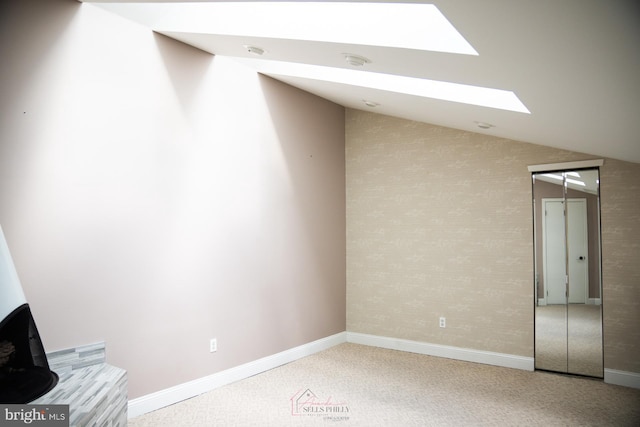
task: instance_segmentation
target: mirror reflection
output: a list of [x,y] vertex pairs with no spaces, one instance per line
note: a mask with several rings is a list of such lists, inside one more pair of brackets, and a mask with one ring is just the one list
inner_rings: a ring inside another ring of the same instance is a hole
[[539,369],[597,377],[603,377],[600,252],[599,169],[587,169],[538,173],[532,174],[533,190],[535,245],[535,368]]

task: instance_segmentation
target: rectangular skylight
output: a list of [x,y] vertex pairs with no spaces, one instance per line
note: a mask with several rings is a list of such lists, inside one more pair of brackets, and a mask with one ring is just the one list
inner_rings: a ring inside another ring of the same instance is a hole
[[275,61],[266,61],[242,59],[262,73],[268,75],[298,77],[308,79],[326,81],[429,98],[493,108],[529,114],[530,112],[512,91],[481,87],[441,81],[348,69]]
[[[188,34],[194,37],[198,35],[238,36],[273,39],[284,39],[357,45],[366,45],[473,55],[479,55],[474,49],[434,5],[421,3],[343,2],[283,2],[275,1],[253,2],[216,2],[100,3],[96,5],[140,22],[158,32],[166,34]],[[254,61],[254,67],[265,74],[287,76],[352,85],[380,90],[524,113],[531,113],[512,91],[404,76],[270,60],[266,55],[261,61]]]
[[304,2],[226,2],[142,3],[95,3],[101,7],[123,15],[135,13],[135,19],[160,32],[181,32],[275,38],[392,47],[471,55],[478,55],[474,49],[434,5],[418,3]]
[[[587,186],[584,182],[577,180],[569,178],[566,178],[567,183],[569,183],[581,186]],[[543,176],[562,181],[564,180],[563,176],[555,174],[549,174],[543,174]],[[575,173],[573,172],[568,172],[567,175],[572,175]]]

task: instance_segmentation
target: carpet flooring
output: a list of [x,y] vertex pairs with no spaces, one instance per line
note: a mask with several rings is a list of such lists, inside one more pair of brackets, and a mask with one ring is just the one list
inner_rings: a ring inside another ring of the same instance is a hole
[[530,372],[346,343],[156,411],[129,420],[129,427],[270,426],[502,426],[640,426],[640,390],[607,384],[601,381],[542,372]]

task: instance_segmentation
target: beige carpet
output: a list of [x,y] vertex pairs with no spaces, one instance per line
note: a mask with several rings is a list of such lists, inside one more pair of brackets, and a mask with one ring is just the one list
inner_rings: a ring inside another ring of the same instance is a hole
[[129,420],[129,427],[232,426],[501,426],[640,426],[640,390],[605,384],[600,381],[541,372],[531,372],[497,367],[346,343],[269,371],[160,410]]

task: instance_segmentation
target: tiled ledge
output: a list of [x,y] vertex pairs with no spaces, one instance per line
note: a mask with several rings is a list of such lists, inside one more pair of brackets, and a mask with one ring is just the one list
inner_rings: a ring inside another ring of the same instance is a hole
[[89,345],[47,353],[47,359],[51,370],[55,372],[59,375],[64,373],[68,373],[81,368],[98,364],[104,364],[106,360],[106,351],[104,342]]
[[71,349],[58,351],[47,354],[50,369],[59,375],[59,383],[48,393],[31,403],[36,404],[68,404],[70,411],[70,426],[84,427],[89,426],[122,427],[127,426],[127,380],[126,371],[105,363],[105,346],[103,342]]

